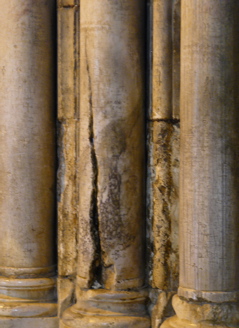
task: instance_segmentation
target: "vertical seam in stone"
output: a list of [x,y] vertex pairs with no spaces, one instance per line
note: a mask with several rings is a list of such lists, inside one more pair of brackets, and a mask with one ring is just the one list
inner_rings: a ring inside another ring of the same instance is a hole
[[89,141],[91,149],[91,161],[93,177],[92,180],[91,206],[90,213],[90,223],[91,229],[92,239],[94,243],[94,255],[93,260],[91,264],[91,285],[96,281],[99,283],[101,280],[99,269],[101,266],[101,248],[99,228],[98,213],[98,163],[95,146],[94,139],[95,138],[94,133],[94,119],[92,93],[92,85],[89,66],[87,50],[87,36],[86,39],[86,43],[85,47],[86,55],[86,66],[88,78],[89,94]]

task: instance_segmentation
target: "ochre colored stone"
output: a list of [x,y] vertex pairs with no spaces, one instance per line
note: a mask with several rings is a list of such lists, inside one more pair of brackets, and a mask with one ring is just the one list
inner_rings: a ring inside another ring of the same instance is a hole
[[150,284],[153,288],[157,288],[161,290],[176,290],[178,283],[178,220],[179,166],[179,124],[168,122],[158,122],[149,122],[149,154],[148,177],[148,204],[149,215],[148,220],[149,240],[151,245],[150,264],[151,271],[149,273]]
[[172,22],[173,6],[171,0],[155,0],[151,2],[150,15],[150,19],[151,61],[151,103],[149,116],[153,119],[168,119],[172,118],[172,68],[173,64],[172,47],[173,46],[172,39]]

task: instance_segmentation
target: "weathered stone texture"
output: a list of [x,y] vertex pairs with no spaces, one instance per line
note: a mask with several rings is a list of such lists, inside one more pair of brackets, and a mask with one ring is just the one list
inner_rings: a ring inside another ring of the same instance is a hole
[[174,313],[171,302],[172,302],[172,297],[175,293],[176,292],[168,291],[164,291],[155,288],[150,290],[149,295],[150,300],[149,311],[151,319],[151,328],[159,328],[165,318],[166,318],[173,315]]
[[61,122],[58,127],[58,152],[60,161],[58,171],[58,242],[58,251],[59,263],[58,268],[60,276],[73,276],[76,272],[76,262],[77,248],[76,243],[77,225],[78,227],[76,216],[77,209],[76,180],[76,143],[77,123],[73,120],[66,120],[65,122]]
[[[131,44],[136,42],[138,48],[140,39],[138,34],[121,26],[127,17],[130,6],[116,8],[125,16],[116,15],[113,21],[107,19],[118,5],[95,3],[92,13],[92,2],[82,2],[84,12],[81,21],[73,1],[60,3],[64,8],[58,9],[59,47],[59,142],[60,166],[58,174],[60,188],[58,208],[59,218],[59,272],[61,277],[58,284],[60,313],[74,301],[74,292],[75,262],[77,254],[77,241],[84,240],[78,247],[79,267],[78,286],[84,288],[91,287],[95,288],[116,286],[119,288],[142,285],[144,266],[133,250],[130,260],[130,246],[137,224],[121,224],[121,215],[140,218],[141,214],[131,210],[140,205],[142,211],[143,198],[138,202],[138,194],[142,189],[142,185],[137,183],[137,176],[142,175],[141,159],[136,160],[137,149],[144,143],[144,135],[136,129],[138,123],[139,96],[145,93],[141,86],[132,84],[132,78],[136,57]],[[177,122],[171,121],[172,113],[178,111],[177,99],[179,90],[178,79],[179,70],[178,57],[178,24],[179,18],[178,1],[155,2],[153,6],[154,16],[152,32],[154,36],[154,96],[159,110],[163,109],[168,115],[158,116],[152,113],[152,118],[168,118],[167,122],[150,122],[150,161],[149,174],[150,240],[153,250],[151,257],[150,285],[154,288],[150,293],[152,303],[150,307],[153,327],[158,327],[165,315],[169,315],[172,292],[168,291],[176,288],[178,279],[177,236],[178,194],[178,163],[179,127]],[[122,45],[127,38],[131,49],[127,58],[128,48]],[[164,72],[162,85],[158,78],[161,73],[160,69]],[[81,43],[81,61],[79,61],[79,52],[78,39]],[[78,199],[78,179],[80,180],[81,195]],[[137,274],[140,278],[128,279],[132,273]],[[158,46],[162,40],[165,46],[163,50]],[[159,100],[157,94],[162,94],[163,104]],[[79,106],[79,89],[81,93],[81,106]],[[139,230],[137,244],[143,231]],[[79,213],[80,219],[78,224],[76,218]],[[175,31],[175,38],[172,34],[172,27]],[[137,229],[144,229],[141,223]],[[80,89],[78,78],[81,74]],[[79,35],[79,23],[82,29]],[[131,103],[131,112],[127,111]],[[79,226],[78,239],[76,232]],[[124,243],[127,247],[124,254]],[[173,48],[175,52],[174,58],[172,54]],[[133,172],[128,171],[132,166]],[[99,21],[99,17],[105,18]]]
[[58,119],[64,121],[71,118],[71,119],[76,117],[76,103],[75,105],[77,94],[76,96],[77,76],[76,63],[77,45],[77,41],[76,34],[77,36],[76,25],[76,17],[78,14],[78,7],[73,8],[59,8],[58,11],[58,76]]
[[59,160],[58,175],[58,269],[59,276],[58,281],[58,306],[59,316],[68,307],[73,303],[74,296],[76,269],[77,247],[77,231],[78,227],[77,214],[78,195],[77,172],[77,164],[78,156],[77,141],[79,137],[79,126],[78,93],[77,93],[79,73],[78,66],[78,25],[79,7],[72,2],[62,1],[62,8],[58,8],[58,106],[58,156]]
[[71,276],[62,276],[58,277],[58,317],[61,317],[63,312],[69,307],[73,304],[75,303],[75,276],[73,275]]
[[175,292],[178,285],[178,220],[179,192],[179,123],[175,122],[154,121],[148,123],[148,127],[149,138],[148,142],[149,146],[148,181],[148,195],[147,199],[148,221],[148,243],[149,265],[148,271],[149,285],[153,288],[150,293],[151,305],[150,304],[151,321],[152,327],[158,328],[165,317],[172,313],[171,298]]
[[150,257],[151,269],[149,275],[150,285],[154,288],[158,288],[164,290],[176,289],[178,282],[178,211],[179,165],[179,123],[161,122],[149,122],[149,132],[150,136],[149,147],[148,189],[149,230],[150,252]]
[[170,308],[171,298],[178,285],[178,207],[179,197],[178,193],[179,183],[179,103],[180,81],[180,0],[165,1],[157,0],[151,0],[150,5],[150,102],[148,130],[148,156],[147,209],[148,214],[147,225],[147,239],[149,263],[148,274],[149,283],[152,289],[150,293],[151,302],[150,309],[153,328],[159,326],[166,315],[166,309]]
[[[80,118],[80,162],[79,173],[80,192],[79,215],[79,240],[84,242],[79,242],[78,272],[80,284],[84,287],[90,287],[95,279],[108,289],[114,288],[121,289],[140,287],[143,283],[142,248],[144,209],[144,190],[144,129],[143,125],[144,111],[143,107],[144,101],[144,27],[143,18],[144,6],[143,2],[134,1],[130,4],[124,1],[120,4],[107,0],[100,2],[96,1],[81,1],[81,30],[80,37],[81,41]],[[95,273],[101,270],[101,278]]]
[[77,196],[76,191],[76,176],[77,146],[76,141],[78,134],[78,96],[76,92],[78,85],[78,75],[79,73],[77,65],[78,41],[77,19],[79,14],[78,7],[58,8],[58,34],[59,38],[58,43],[58,123],[58,155],[59,159],[58,180],[58,208],[59,230],[59,270],[60,276],[64,276],[73,275],[76,271],[75,267],[76,253],[76,232],[77,228],[76,211],[77,202],[76,201]]
[[202,302],[200,299],[198,302],[190,301],[175,295],[173,298],[173,306],[178,318],[186,322],[189,327],[193,324],[201,326],[205,324],[210,325],[220,324],[223,327],[227,326],[238,327],[239,323],[239,302],[222,302],[218,303],[212,302]]
[[138,291],[144,285],[144,264],[143,260],[144,250],[144,182],[145,154],[144,137],[145,63],[145,33],[144,29],[145,3],[137,0],[116,2],[112,0],[93,1],[81,0],[81,14],[79,18],[80,34],[78,35],[80,42],[79,62],[80,66],[80,85],[77,91],[80,99],[79,134],[77,141],[77,170],[76,179],[79,186],[77,205],[78,229],[78,249],[76,295],[77,299],[76,304],[65,311],[62,320],[62,327],[101,327],[105,326],[124,327],[141,327],[148,328],[150,324],[145,305],[145,294]]

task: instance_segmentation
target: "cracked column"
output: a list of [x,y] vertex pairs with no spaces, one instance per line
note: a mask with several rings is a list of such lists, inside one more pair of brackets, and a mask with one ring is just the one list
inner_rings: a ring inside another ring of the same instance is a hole
[[144,105],[145,83],[144,77],[145,27],[145,5],[144,1],[86,0],[82,0],[80,11],[80,112],[78,180],[79,186],[79,200],[78,267],[76,293],[77,303],[64,313],[61,327],[130,327],[145,328],[150,326],[145,306],[145,294],[142,289],[144,282],[144,214],[144,171],[145,153],[144,121],[145,109]]
[[148,135],[147,196],[147,236],[149,260],[148,274],[150,290],[149,294],[151,302],[149,307],[151,315],[151,328],[158,328],[165,316],[169,316],[172,312],[171,300],[178,286],[178,243],[179,165],[179,137],[180,133],[179,118],[179,73],[180,67],[179,63],[180,43],[179,35],[180,31],[180,0],[150,0],[150,9],[150,67],[149,73],[150,81],[150,91],[149,95],[150,101],[147,126]]
[[238,246],[239,238],[239,172],[238,168],[239,156],[239,131],[238,127],[239,117],[239,85],[238,81],[239,67],[239,48],[238,44],[239,30],[238,22],[239,8],[238,1],[234,0],[225,1],[213,0],[182,0],[181,67],[181,135],[180,208],[180,285],[178,292],[173,301],[176,316],[166,321],[161,327],[210,327],[214,324],[218,327],[226,326],[239,327],[239,305],[238,301],[239,293],[239,250]]
[[0,273],[0,326],[5,328],[5,321],[9,318],[9,325],[18,327],[34,325],[38,327],[52,327],[53,321],[45,320],[39,321],[12,321],[13,318],[46,317],[56,316],[55,291],[55,245],[54,224],[55,206],[54,201],[55,179],[55,158],[54,109],[55,105],[54,86],[54,35],[52,27],[54,23],[54,1],[28,0],[1,1],[0,20],[0,73],[1,77],[0,92],[0,147],[1,151],[0,162]]

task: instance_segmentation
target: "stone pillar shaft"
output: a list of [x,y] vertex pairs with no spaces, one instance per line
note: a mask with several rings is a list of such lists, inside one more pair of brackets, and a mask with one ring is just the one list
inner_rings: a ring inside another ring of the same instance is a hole
[[[210,323],[219,324],[238,325],[239,263],[239,223],[238,219],[239,211],[238,199],[239,195],[239,176],[238,171],[239,151],[239,131],[238,127],[239,115],[238,80],[239,48],[237,42],[239,34],[238,23],[238,1],[230,0],[226,2],[215,0],[196,0],[192,1],[182,0],[181,47],[181,122],[180,205],[180,286],[174,302],[174,307],[178,318],[187,320],[188,324],[184,323],[184,327],[192,323],[205,327]],[[179,320],[175,326],[181,326]]]
[[54,1],[11,0],[1,3],[0,20],[0,73],[1,77],[0,94],[0,146],[1,150],[0,165],[0,260],[0,316],[51,316],[55,314],[56,306],[50,304],[55,298],[55,282],[53,278],[55,270],[55,247],[54,222],[55,206],[54,201],[55,179],[55,159],[54,110],[55,104],[54,87],[54,46],[53,31]]
[[148,270],[151,303],[150,307],[152,328],[158,327],[162,321],[163,317],[171,314],[171,299],[173,294],[178,286],[178,209],[179,199],[178,195],[179,185],[179,102],[180,60],[180,0],[148,0],[150,14],[148,21],[150,39],[148,52],[149,60],[148,74],[149,78],[149,109],[147,117],[148,146],[147,179],[147,237],[149,259]]
[[[239,273],[239,250],[237,246],[239,239],[239,223],[238,219],[239,211],[238,201],[239,193],[239,178],[237,172],[239,137],[239,132],[237,124],[239,118],[238,107],[237,87],[238,64],[238,50],[235,46],[238,31],[233,23],[236,0],[230,0],[225,3],[213,0],[204,1],[182,1],[182,24],[181,115],[181,137],[180,228],[180,295],[191,298],[202,297],[210,301],[220,301],[219,292],[228,294],[224,300],[230,301],[236,298],[230,294],[239,291],[239,282],[237,278]],[[188,294],[187,289],[195,290],[194,295]],[[213,291],[217,292],[217,296],[210,296]],[[202,291],[210,294],[201,295]]]
[[116,2],[112,0],[82,0],[80,7],[80,90],[79,167],[78,171],[79,191],[79,218],[77,286],[76,288],[77,304],[64,313],[62,327],[103,327],[107,325],[114,327],[150,327],[145,308],[145,297],[139,291],[144,283],[144,264],[143,260],[144,250],[144,191],[145,137],[144,133],[145,57],[145,2],[136,0]]
[[[80,93],[80,171],[79,181],[80,185],[79,212],[79,240],[84,241],[79,243],[78,269],[79,285],[83,287],[91,287],[92,279],[98,266],[101,271],[98,281],[105,288],[123,289],[140,287],[143,283],[143,271],[142,264],[143,252],[142,248],[144,209],[144,92],[143,45],[143,1],[134,1],[129,5],[125,0],[118,4],[112,1],[85,0],[81,2],[80,36],[81,40]],[[134,266],[128,265],[135,262]]]
[[151,0],[150,17],[150,31],[151,51],[150,56],[152,57],[150,61],[151,65],[151,101],[150,116],[156,119],[172,119],[172,97],[173,93],[172,88],[173,87],[172,80],[172,70],[173,60],[172,51],[173,47],[172,32],[173,8],[173,0]]

